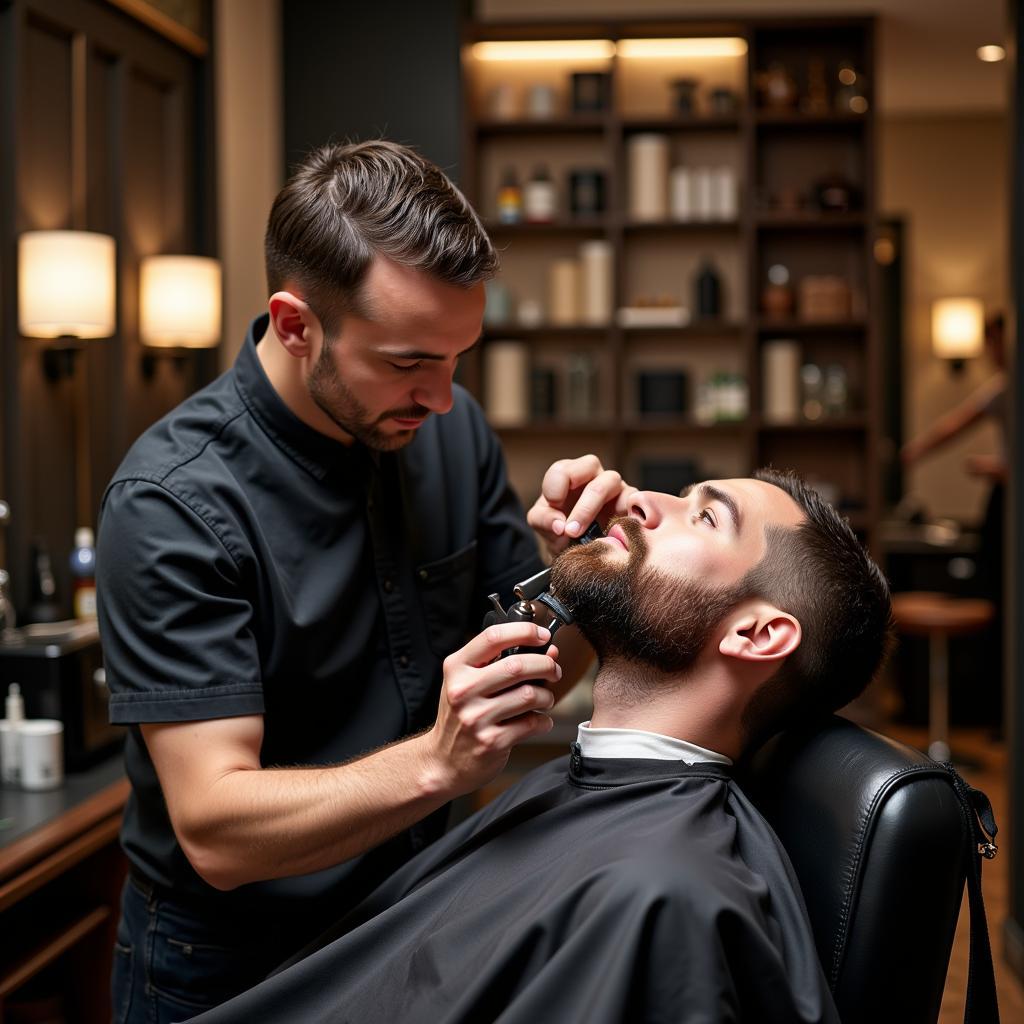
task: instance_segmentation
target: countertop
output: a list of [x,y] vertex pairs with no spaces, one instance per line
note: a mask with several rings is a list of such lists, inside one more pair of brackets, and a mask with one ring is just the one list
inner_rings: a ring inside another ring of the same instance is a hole
[[127,798],[129,785],[125,776],[122,753],[118,752],[91,769],[66,775],[63,786],[48,791],[30,792],[9,787],[0,787],[0,881],[52,852],[55,848],[79,836],[119,813]]

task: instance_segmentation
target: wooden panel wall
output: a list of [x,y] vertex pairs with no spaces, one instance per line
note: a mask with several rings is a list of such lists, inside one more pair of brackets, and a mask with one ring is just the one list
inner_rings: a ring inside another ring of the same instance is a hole
[[[76,525],[94,525],[104,487],[136,435],[214,375],[216,362],[213,353],[191,354],[181,360],[159,359],[153,376],[144,375],[138,331],[138,267],[142,256],[163,253],[214,254],[211,58],[194,56],[103,0],[0,0],[0,401],[0,495],[11,503],[12,521],[6,538],[0,538],[0,565],[11,570],[15,603],[23,610],[29,598],[29,543],[40,536],[52,553],[63,603],[71,610],[67,562]],[[72,376],[54,383],[45,378],[40,357],[46,342],[18,336],[16,297],[17,235],[31,229],[82,228],[113,234],[118,246],[118,324],[114,337],[85,343]]]

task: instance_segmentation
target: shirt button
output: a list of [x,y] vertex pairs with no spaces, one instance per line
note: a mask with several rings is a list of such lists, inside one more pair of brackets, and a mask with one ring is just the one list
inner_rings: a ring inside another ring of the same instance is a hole
[[385,579],[382,584],[383,590],[387,593],[391,593],[393,589],[393,582],[389,579]]
[[398,657],[398,662],[401,668],[407,668],[410,660],[408,656],[403,654]]

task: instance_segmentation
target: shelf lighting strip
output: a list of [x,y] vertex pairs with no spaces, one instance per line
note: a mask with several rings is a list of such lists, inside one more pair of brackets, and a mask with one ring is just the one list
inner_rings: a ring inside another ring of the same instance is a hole
[[646,38],[624,39],[617,43],[606,39],[501,41],[478,42],[471,47],[472,57],[482,61],[562,61],[607,60],[613,57],[660,59],[741,57],[747,53],[747,42],[739,37],[691,37],[687,38]]

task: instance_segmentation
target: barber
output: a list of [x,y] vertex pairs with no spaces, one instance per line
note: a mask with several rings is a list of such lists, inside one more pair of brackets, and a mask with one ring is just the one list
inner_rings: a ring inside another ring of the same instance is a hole
[[[496,269],[495,253],[472,208],[440,170],[405,147],[379,141],[326,147],[309,156],[273,203],[266,234],[267,312],[253,323],[233,368],[154,425],[133,446],[104,495],[98,536],[99,607],[113,722],[129,726],[124,758],[132,786],[121,833],[131,870],[123,892],[112,984],[115,1020],[178,1021],[250,987],[443,831],[448,802],[492,779],[504,767],[512,746],[552,726],[546,713],[584,668],[591,652],[571,628],[559,632],[559,650],[494,661],[504,648],[544,642],[532,623],[496,626],[472,640],[492,591],[507,600],[514,583],[542,569],[535,538],[509,485],[500,447],[477,405],[453,381],[457,361],[480,337],[485,281]],[[529,520],[552,553],[580,534],[600,511],[624,510],[629,488],[592,455],[552,465]]]

